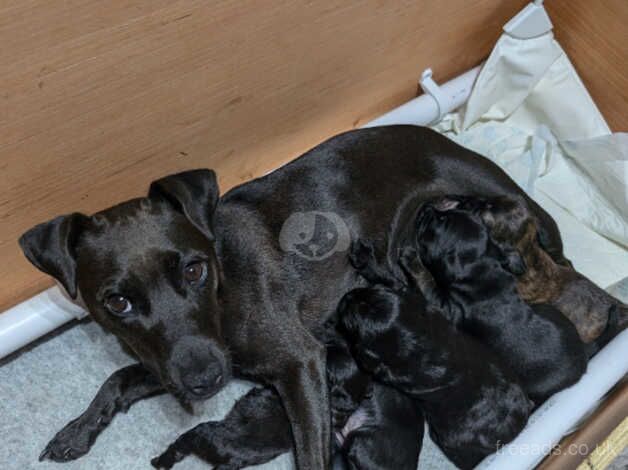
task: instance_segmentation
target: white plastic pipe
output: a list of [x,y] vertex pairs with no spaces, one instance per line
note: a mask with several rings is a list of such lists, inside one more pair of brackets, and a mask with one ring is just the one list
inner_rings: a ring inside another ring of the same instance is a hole
[[[628,373],[628,329],[615,338],[590,361],[587,371],[578,383],[558,393],[552,397],[534,413],[525,429],[509,444],[501,448],[494,454],[486,458],[476,469],[487,470],[526,470],[534,468],[575,425],[590,411],[594,409],[607,392]],[[581,448],[558,449],[562,452],[582,452]]]
[[430,94],[424,94],[367,123],[364,127],[371,127],[398,124],[428,125],[436,120],[440,114],[444,115],[460,107],[468,100],[475,81],[482,66],[478,66],[439,86],[440,91],[438,100]]
[[0,358],[4,357],[73,319],[82,317],[87,314],[83,308],[71,302],[60,288],[56,286],[40,293],[0,314]]

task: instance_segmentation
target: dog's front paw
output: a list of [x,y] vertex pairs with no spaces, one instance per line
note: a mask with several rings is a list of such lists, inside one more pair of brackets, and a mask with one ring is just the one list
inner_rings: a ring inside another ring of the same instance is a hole
[[169,469],[173,467],[176,463],[182,460],[185,456],[185,454],[177,450],[174,445],[171,445],[166,451],[159,456],[152,459],[151,464],[154,468],[161,469]]
[[80,419],[76,419],[68,424],[60,431],[55,436],[48,444],[39,456],[39,461],[48,460],[59,462],[64,462],[74,460],[86,454],[89,450],[93,442],[90,430],[82,423]]

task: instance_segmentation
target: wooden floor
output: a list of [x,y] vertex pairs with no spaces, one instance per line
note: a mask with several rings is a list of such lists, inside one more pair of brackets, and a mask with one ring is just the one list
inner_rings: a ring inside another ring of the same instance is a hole
[[[81,211],[90,213],[127,198],[144,194],[150,180],[171,172],[194,167],[216,168],[223,190],[277,167],[330,135],[357,126],[416,95],[419,71],[431,65],[438,80],[448,79],[478,64],[489,52],[503,24],[525,4],[526,0],[420,0],[388,2],[379,0],[264,1],[188,0],[67,0],[61,3],[42,0],[0,0],[0,261],[0,311],[50,285],[50,280],[25,262],[15,240],[30,226],[62,213]],[[626,129],[627,87],[626,27],[628,15],[627,1],[551,0],[547,2],[559,36],[614,129]]]

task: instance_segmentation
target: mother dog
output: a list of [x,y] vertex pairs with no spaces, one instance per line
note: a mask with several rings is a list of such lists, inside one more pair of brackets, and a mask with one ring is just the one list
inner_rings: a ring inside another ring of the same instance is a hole
[[[220,198],[214,172],[206,170],[189,171],[154,181],[146,198],[135,199],[90,216],[75,214],[59,217],[29,230],[19,241],[27,257],[38,268],[56,278],[74,298],[82,300],[98,323],[121,338],[137,355],[141,363],[118,371],[105,383],[87,411],[58,434],[41,456],[63,461],[82,456],[116,412],[138,400],[168,390],[186,400],[206,398],[216,393],[234,374],[266,383],[277,389],[291,424],[299,469],[328,469],[330,440],[329,407],[325,375],[325,348],[311,334],[334,312],[341,296],[361,283],[347,259],[348,238],[384,239],[393,220],[414,220],[413,213],[427,198],[448,194],[490,196],[524,194],[495,164],[424,127],[394,126],[350,131],[328,140],[273,173],[239,186]],[[565,264],[559,232],[552,219],[537,204],[525,198],[538,223],[543,247],[559,263]],[[330,225],[311,241],[316,224]]]

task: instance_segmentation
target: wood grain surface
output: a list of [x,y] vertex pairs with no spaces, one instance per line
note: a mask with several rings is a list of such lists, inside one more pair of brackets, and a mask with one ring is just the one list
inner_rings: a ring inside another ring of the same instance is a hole
[[[349,0],[299,1],[115,0],[67,0],[59,3],[40,0],[0,0],[0,278],[0,312],[52,284],[24,260],[15,240],[34,224],[73,210],[91,213],[125,199],[144,194],[151,180],[168,173],[196,167],[216,168],[222,190],[278,167],[330,135],[358,126],[416,95],[418,73],[431,66],[438,80],[446,80],[472,67],[485,58],[501,31],[501,26],[525,4],[525,0],[426,0],[404,1]],[[619,42],[625,31],[628,2],[617,0],[601,2],[551,0],[548,4],[557,32],[611,125],[625,127],[626,95],[626,42]],[[584,68],[592,61],[613,73]],[[576,12],[599,11],[600,20]],[[594,32],[581,38],[581,30]]]
[[278,1],[136,0],[102,2],[98,0],[0,0],[0,279],[0,311],[52,284],[25,261],[15,240],[34,224],[73,210],[91,213],[125,199],[144,194],[151,180],[168,173],[196,167],[216,168],[222,190],[271,170],[332,134],[352,128],[416,95],[418,74],[430,65],[439,80],[450,78],[478,64],[489,52],[502,24],[523,6],[524,0],[377,1],[373,0]]
[[545,5],[554,25],[556,37],[567,53],[612,130],[628,132],[628,0],[546,0]]

